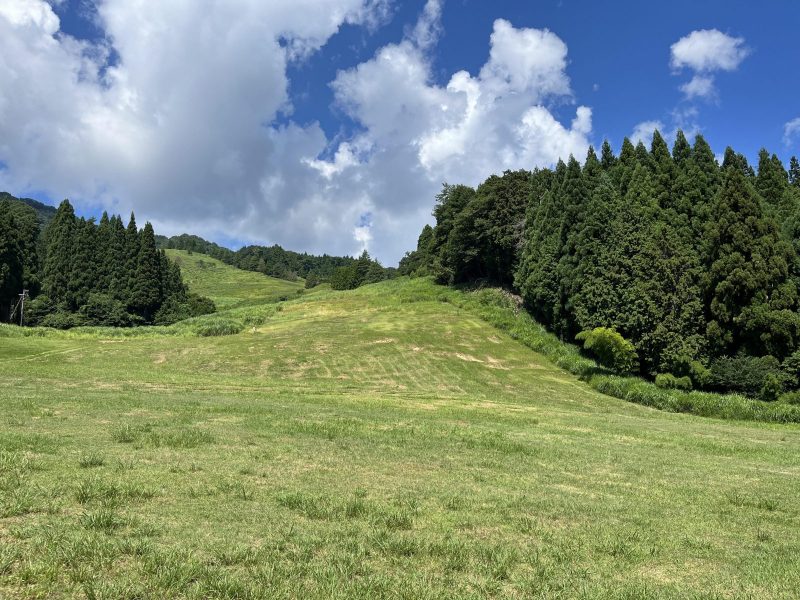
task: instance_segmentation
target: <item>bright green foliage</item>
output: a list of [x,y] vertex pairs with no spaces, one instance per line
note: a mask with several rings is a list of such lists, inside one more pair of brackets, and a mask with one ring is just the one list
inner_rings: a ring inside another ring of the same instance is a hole
[[655,375],[655,385],[660,388],[667,389],[675,389],[687,391],[692,390],[692,380],[689,376],[677,377],[669,373]]
[[598,360],[603,365],[619,373],[627,373],[636,369],[638,362],[638,357],[634,345],[612,328],[599,327],[579,333],[575,339],[583,342],[584,349],[590,351]]
[[[3,598],[352,599],[602,598],[664,600],[680,598],[793,598],[800,584],[796,473],[800,442],[797,424],[746,422],[744,418],[800,415],[800,406],[660,388],[633,378],[596,374],[588,384],[566,370],[591,361],[538,326],[498,289],[469,293],[443,288],[419,278],[389,281],[343,294],[319,289],[283,304],[254,305],[199,319],[208,337],[175,334],[180,327],[44,331],[0,326],[0,367],[2,418],[0,422],[0,594]],[[663,412],[597,393],[590,385],[669,412]],[[236,323],[258,314],[266,320],[237,332]],[[525,345],[534,344],[560,364],[556,365]],[[218,288],[219,297],[235,297],[237,288]]]
[[[170,261],[178,267],[183,281],[187,285],[190,292],[209,298],[220,310],[262,303],[273,303],[284,297],[294,296],[304,286],[301,282],[275,278],[258,273],[233,267],[219,260],[204,254],[180,250],[168,249],[165,252]],[[191,297],[187,296],[187,302],[192,303]]]

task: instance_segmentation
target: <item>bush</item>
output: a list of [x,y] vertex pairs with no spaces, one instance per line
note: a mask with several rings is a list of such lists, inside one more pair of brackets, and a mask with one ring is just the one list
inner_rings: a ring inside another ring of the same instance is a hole
[[49,314],[55,311],[56,307],[53,301],[47,295],[40,295],[25,305],[24,320],[24,324],[33,326],[37,325],[41,325],[43,319]]
[[615,330],[611,328],[598,327],[590,331],[581,332],[576,336],[576,340],[584,342],[584,349],[593,353],[603,365],[619,373],[627,373],[633,371],[638,361],[638,357],[634,345]]
[[788,378],[792,385],[796,385],[800,383],[800,349],[788,356],[782,363],[781,368]]
[[711,377],[711,386],[719,390],[739,392],[752,397],[761,397],[763,393],[768,397],[775,399],[790,378],[781,370],[779,361],[771,356],[755,357],[744,355],[733,357],[721,357],[714,360],[710,365]]
[[665,374],[658,374],[655,378],[655,385],[660,388],[665,389],[677,389],[687,391],[692,390],[692,381],[689,376],[677,377],[671,374],[667,373]]
[[763,385],[759,393],[759,399],[766,401],[776,401],[783,391],[784,380],[785,379],[774,373],[769,373],[766,377]]
[[800,390],[795,390],[783,394],[778,398],[779,402],[792,405],[796,405],[800,406]]
[[306,278],[305,283],[305,288],[310,289],[315,287],[321,283],[317,275],[313,273],[309,273]]
[[334,272],[330,280],[330,285],[333,290],[348,290],[357,288],[360,284],[356,265],[350,265],[348,266],[340,267]]
[[125,306],[119,301],[106,294],[96,293],[91,293],[88,298],[87,303],[80,307],[79,312],[82,318],[83,323],[89,325],[120,327],[126,327],[131,325],[133,321],[132,317],[126,310]]
[[49,327],[59,329],[69,329],[83,325],[82,319],[80,315],[76,313],[71,313],[63,310],[59,310],[46,315],[40,320],[39,325],[45,327]]
[[214,303],[211,299],[192,293],[188,293],[184,301],[179,301],[176,297],[172,297],[164,303],[154,317],[154,323],[158,325],[168,325],[189,318],[213,313],[217,310]]

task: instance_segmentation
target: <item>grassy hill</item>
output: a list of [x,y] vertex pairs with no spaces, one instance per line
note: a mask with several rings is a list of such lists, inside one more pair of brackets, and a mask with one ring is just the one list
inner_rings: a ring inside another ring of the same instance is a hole
[[[244,306],[168,328],[50,332],[0,327],[0,568],[0,597],[205,598],[656,598],[791,597],[800,587],[799,426],[715,420],[661,412],[601,395],[470,312],[466,294],[433,286],[429,281],[400,279],[347,292],[317,291],[281,304]],[[192,326],[233,320],[248,326],[236,335],[200,337]],[[222,285],[213,293],[195,279],[194,290],[236,302],[256,299]]]
[[190,254],[186,251],[181,250],[167,249],[166,254],[180,266],[184,279],[191,291],[210,298],[214,301],[219,309],[270,302],[296,294],[303,286],[303,282],[292,282],[238,269],[206,255],[196,253]]

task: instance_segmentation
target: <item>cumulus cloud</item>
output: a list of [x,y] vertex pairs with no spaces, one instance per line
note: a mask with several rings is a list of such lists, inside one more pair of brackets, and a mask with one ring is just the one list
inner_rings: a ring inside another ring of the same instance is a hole
[[630,141],[635,145],[641,142],[648,146],[650,145],[655,130],[657,130],[664,135],[664,124],[658,120],[650,120],[641,122],[635,126],[633,131],[630,136]]
[[[546,102],[572,100],[566,69],[567,46],[549,30],[517,29],[501,18],[494,23],[488,60],[475,76],[463,70],[452,75],[445,86],[434,84],[426,44],[420,45],[418,33],[380,49],[372,59],[338,75],[332,85],[339,105],[365,129],[355,142],[373,150],[353,173],[364,172],[363,183],[369,187],[375,241],[382,244],[398,226],[404,231],[401,246],[393,246],[395,257],[402,247],[411,248],[422,224],[429,218],[432,199],[443,181],[475,185],[493,172],[549,165],[570,154],[585,155],[591,130],[591,108],[579,106],[569,127],[556,120]],[[409,177],[397,178],[392,172],[407,173]]]
[[784,128],[784,132],[783,139],[784,143],[788,146],[792,145],[796,138],[800,136],[800,116],[785,123]]
[[317,123],[292,123],[287,65],[321,49],[345,22],[372,27],[386,19],[388,2],[381,0],[221,0],[202,3],[108,0],[98,5],[97,21],[107,37],[93,44],[66,36],[51,5],[43,0],[6,0],[0,4],[0,163],[0,187],[18,191],[41,189],[86,205],[99,205],[123,213],[133,208],[165,234],[187,231],[217,239],[233,238],[319,252],[356,253],[367,247],[385,262],[394,262],[414,243],[442,181],[476,184],[492,172],[551,164],[563,156],[584,154],[591,131],[591,109],[577,106],[572,122],[565,126],[552,113],[552,103],[573,101],[566,69],[567,46],[548,30],[519,29],[503,19],[495,22],[487,61],[477,74],[455,72],[445,86],[434,83],[429,55],[440,34],[441,2],[430,0],[416,26],[397,43],[380,48],[370,60],[339,74],[331,85],[338,105],[359,125],[359,133],[341,141],[330,141]]
[[701,98],[711,100],[716,98],[715,82],[713,73],[717,71],[735,71],[751,51],[746,47],[744,38],[731,36],[714,29],[708,30],[696,30],[671,45],[671,67],[677,71],[687,68],[694,72],[694,77],[680,88],[688,99]]

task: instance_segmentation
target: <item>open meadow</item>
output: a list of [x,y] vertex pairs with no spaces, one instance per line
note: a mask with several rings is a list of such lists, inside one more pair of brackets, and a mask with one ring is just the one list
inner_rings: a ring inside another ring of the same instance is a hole
[[0,329],[0,598],[791,598],[800,588],[800,426],[730,421],[662,412],[602,395],[459,305],[464,293],[437,287],[425,279],[401,279],[343,292],[320,290],[298,296],[286,281],[289,302],[256,304],[261,292],[235,280],[228,291],[203,288],[187,259],[197,258],[226,271],[207,256],[181,257],[188,283],[223,306],[249,305],[195,321],[235,319],[239,333],[217,336],[178,326],[122,334],[109,329],[57,332]]
[[174,249],[166,249],[167,256],[180,266],[184,280],[193,292],[211,298],[219,309],[223,309],[285,299],[295,294],[303,288],[303,281],[294,282],[267,276],[260,273],[233,268],[218,260],[207,255]]

